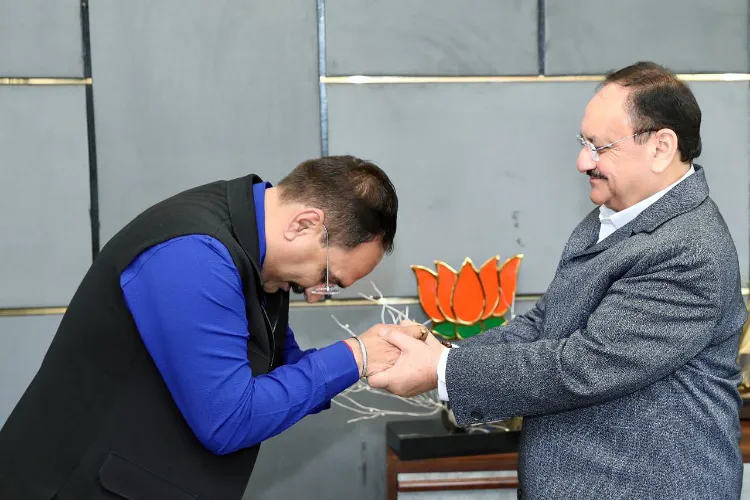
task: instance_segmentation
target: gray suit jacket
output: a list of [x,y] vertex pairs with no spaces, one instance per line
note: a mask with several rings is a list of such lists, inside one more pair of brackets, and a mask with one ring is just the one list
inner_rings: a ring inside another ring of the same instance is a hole
[[468,424],[524,415],[518,474],[524,499],[680,499],[739,499],[743,469],[739,445],[740,372],[736,362],[740,333],[748,313],[742,297],[737,253],[729,231],[714,202],[710,199],[703,169],[697,165],[695,172],[634,219],[598,244],[598,209],[591,212],[574,231],[564,249],[556,274],[546,293],[529,312],[501,327],[465,341],[447,357],[446,381],[450,401],[458,423]]

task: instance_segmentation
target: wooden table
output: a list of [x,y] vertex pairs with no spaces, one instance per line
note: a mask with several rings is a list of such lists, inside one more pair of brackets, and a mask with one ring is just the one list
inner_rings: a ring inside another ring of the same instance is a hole
[[[504,477],[410,480],[398,480],[399,473],[431,473],[493,471],[517,471],[518,453],[509,453],[402,461],[391,448],[386,446],[387,500],[397,500],[398,492],[430,492],[464,490],[503,489],[518,489],[518,476]],[[742,437],[740,443],[744,463],[750,463],[750,420],[741,420]]]

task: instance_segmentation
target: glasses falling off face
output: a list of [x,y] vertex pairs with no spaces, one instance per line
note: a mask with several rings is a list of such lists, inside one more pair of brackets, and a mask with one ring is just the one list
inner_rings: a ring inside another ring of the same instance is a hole
[[325,233],[326,261],[324,277],[323,284],[310,290],[310,293],[317,295],[334,295],[339,294],[341,290],[339,286],[330,283],[329,264],[329,234],[326,226],[324,223],[323,228]]

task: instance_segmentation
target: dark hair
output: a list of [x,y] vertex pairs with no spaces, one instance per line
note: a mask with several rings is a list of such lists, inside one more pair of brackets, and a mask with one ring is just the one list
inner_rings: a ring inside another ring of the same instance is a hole
[[351,156],[329,156],[303,162],[278,183],[281,202],[297,202],[320,209],[324,212],[331,245],[353,248],[360,244],[381,237],[384,250],[388,253],[392,252],[397,222],[398,200],[395,189],[385,172],[373,163]]
[[688,162],[699,156],[702,148],[700,134],[701,110],[692,92],[687,85],[669,70],[653,62],[638,62],[630,66],[608,74],[599,88],[611,83],[631,89],[626,104],[635,133],[644,133],[635,140],[643,141],[647,137],[646,133],[668,128],[675,132],[678,139],[678,148],[683,162]]

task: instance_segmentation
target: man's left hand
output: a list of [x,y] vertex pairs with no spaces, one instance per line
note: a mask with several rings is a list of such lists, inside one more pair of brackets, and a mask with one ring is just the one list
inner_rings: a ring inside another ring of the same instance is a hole
[[424,342],[408,336],[396,330],[382,331],[379,336],[402,351],[393,367],[369,377],[367,382],[374,388],[383,389],[400,396],[411,397],[437,388],[437,369],[441,353],[445,348],[430,332]]

